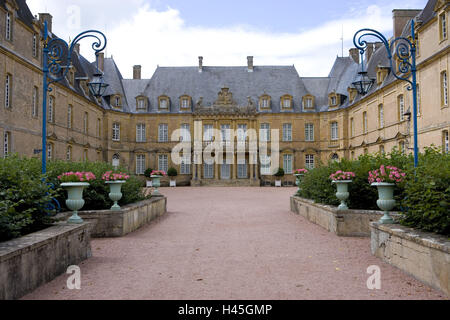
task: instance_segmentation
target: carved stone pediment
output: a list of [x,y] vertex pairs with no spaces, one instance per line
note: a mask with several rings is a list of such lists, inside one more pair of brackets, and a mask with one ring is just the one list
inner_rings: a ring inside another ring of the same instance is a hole
[[224,115],[249,116],[253,116],[257,114],[257,110],[256,107],[252,107],[246,106],[247,107],[229,106],[215,106],[217,105],[210,107],[204,107],[196,108],[194,115],[213,115],[217,116]]
[[235,101],[233,99],[233,94],[231,93],[229,88],[225,87],[221,89],[221,90],[218,94],[218,98],[214,104],[216,106],[235,106],[237,105]]

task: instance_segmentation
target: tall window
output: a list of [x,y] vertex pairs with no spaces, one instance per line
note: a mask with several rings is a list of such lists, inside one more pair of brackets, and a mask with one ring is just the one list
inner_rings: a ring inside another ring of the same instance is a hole
[[419,85],[415,86],[417,87],[417,111],[418,115],[421,115],[422,111],[421,108],[421,98],[420,87]]
[[72,146],[67,146],[66,153],[66,159],[67,161],[71,161],[72,159]]
[[168,155],[159,155],[158,160],[158,170],[161,170],[167,172],[168,170]]
[[143,175],[145,172],[146,168],[146,156],[144,155],[137,155],[136,158],[136,174],[139,175]]
[[37,117],[38,115],[38,89],[37,87],[33,87],[32,100],[32,115],[33,117]]
[[404,117],[405,111],[405,104],[404,97],[403,95],[399,95],[398,98],[398,105],[399,119],[400,121],[404,121],[405,119],[405,115]]
[[191,140],[190,125],[188,124],[182,124],[181,127],[181,134],[180,141],[183,142],[183,141],[186,142],[192,141]]
[[84,134],[88,134],[88,112],[86,112],[84,113],[83,122],[83,130]]
[[267,155],[262,155],[261,153],[260,163],[261,161],[261,175],[271,175],[271,157]]
[[244,158],[240,163],[238,159],[237,171],[238,179],[247,179],[248,177],[248,173],[246,160]]
[[266,123],[262,123],[260,126],[260,141],[265,142],[269,142],[271,137],[270,126],[270,124]]
[[48,143],[47,148],[47,158],[48,160],[52,160],[53,158],[53,143]]
[[37,53],[38,49],[37,46],[38,48],[37,34],[33,34],[32,47],[32,53],[33,57],[37,57]]
[[54,107],[54,98],[51,96],[50,95],[48,102],[48,121],[49,123],[53,123],[55,122]]
[[443,40],[447,38],[447,27],[446,14],[445,12],[441,14],[439,18],[440,22],[440,40]]
[[228,124],[224,124],[226,125],[221,125],[221,133],[222,141],[225,142],[230,142],[231,140],[231,136],[230,125]]
[[83,152],[83,161],[87,161],[89,160],[88,157],[88,149],[84,149]]
[[9,74],[6,75],[5,84],[5,108],[10,108],[11,106],[11,94],[12,80],[12,76]]
[[378,109],[379,117],[379,126],[380,128],[384,128],[384,108],[382,104],[381,105],[380,104]]
[[449,153],[450,149],[449,151],[449,131],[447,130],[445,131],[443,131],[443,150],[445,153]]
[[283,124],[283,141],[286,142],[291,142],[292,140],[292,124]]
[[99,118],[97,118],[97,125],[96,130],[97,128],[96,132],[97,130],[97,137],[99,137],[100,139],[101,135],[101,119]]
[[207,124],[205,126],[204,124],[203,140],[206,142],[211,142],[213,138],[213,125]]
[[335,141],[339,139],[339,132],[338,123],[336,122],[332,122],[331,125],[331,140]]
[[315,167],[315,159],[314,155],[306,155],[306,158],[305,165],[307,169],[314,169]]
[[113,131],[112,140],[115,141],[120,141],[120,124],[118,123],[113,123]]
[[73,108],[70,104],[68,107],[67,114],[67,126],[70,130],[72,128],[73,124]]
[[313,142],[314,140],[314,124],[313,124],[310,123],[305,125],[305,140],[308,142]]
[[115,96],[114,101],[115,108],[116,107],[120,107],[121,105],[121,100],[120,96]]
[[443,71],[441,74],[441,95],[442,105],[444,106],[448,106],[448,80],[447,71]]
[[182,160],[180,166],[180,174],[187,174],[185,175],[191,174],[191,156],[189,155],[183,155]]
[[159,125],[158,136],[158,141],[161,142],[168,142],[168,124],[161,124]]
[[212,164],[204,163],[203,168],[203,175],[205,179],[213,179],[214,177],[214,165]]
[[363,130],[364,134],[368,133],[368,119],[367,112],[364,112],[363,115]]
[[4,132],[4,136],[3,151],[3,155],[5,158],[9,155],[10,151],[11,140],[11,136],[10,132],[6,132],[8,131]]
[[141,143],[146,141],[146,125],[144,124],[137,124],[136,129],[136,142]]
[[5,36],[6,40],[12,41],[12,24],[11,15],[8,11],[6,15],[5,28]]
[[286,174],[292,174],[293,172],[293,155],[291,154],[287,154],[283,156],[283,167]]
[[380,154],[385,154],[385,147],[382,145],[380,145]]
[[355,135],[355,129],[354,118],[351,118],[350,121],[350,131],[351,137],[354,137]]
[[245,124],[239,124],[238,126],[237,137],[238,141],[242,142],[246,141],[247,137],[247,125]]

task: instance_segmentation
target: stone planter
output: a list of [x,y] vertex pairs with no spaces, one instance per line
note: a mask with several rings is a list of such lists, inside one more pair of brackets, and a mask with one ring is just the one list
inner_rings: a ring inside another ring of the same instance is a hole
[[158,189],[161,185],[160,180],[162,177],[163,176],[159,176],[153,175],[152,177],[151,175],[152,181],[152,186],[153,186],[155,190],[153,191],[152,196],[162,196],[159,191]]
[[395,222],[389,214],[389,213],[395,206],[396,202],[394,199],[394,192],[395,184],[391,183],[374,183],[370,186],[374,186],[378,188],[379,199],[377,202],[378,207],[384,212],[384,216],[380,219],[379,223],[384,224],[394,224]]
[[298,186],[298,190],[297,193],[300,194],[301,190],[301,183],[304,176],[304,174],[294,174],[294,175],[296,178],[296,186]]
[[118,202],[122,197],[123,196],[121,192],[122,185],[126,183],[126,181],[107,181],[106,184],[110,185],[110,190],[109,197],[113,202],[114,200],[114,204],[111,208],[111,210],[116,211],[122,210],[121,209],[121,208],[118,204]]
[[353,182],[350,180],[337,180],[332,182],[334,185],[335,183],[337,187],[337,191],[336,196],[341,202],[341,203],[338,208],[338,210],[347,210],[349,209],[345,201],[349,198],[348,185]]
[[74,212],[71,218],[69,218],[68,223],[80,224],[84,222],[78,215],[78,211],[84,206],[85,202],[83,198],[83,192],[85,188],[89,187],[90,183],[76,182],[72,182],[68,183],[62,183],[60,186],[67,190],[68,195],[68,199],[66,200],[66,204],[67,208]]

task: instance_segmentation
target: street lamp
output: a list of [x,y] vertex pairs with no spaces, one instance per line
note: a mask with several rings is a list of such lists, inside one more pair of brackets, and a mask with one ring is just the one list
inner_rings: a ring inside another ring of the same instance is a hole
[[102,96],[108,86],[103,80],[103,76],[98,67],[98,54],[105,49],[107,42],[106,36],[99,31],[94,30],[90,30],[83,32],[76,36],[70,46],[63,40],[59,38],[55,38],[49,39],[47,22],[44,22],[44,31],[43,38],[44,42],[43,57],[43,81],[42,136],[42,173],[46,174],[47,154],[47,104],[48,92],[52,92],[51,84],[59,82],[65,78],[72,64],[72,56],[74,51],[75,45],[85,38],[94,38],[92,48],[95,52],[97,61],[96,72],[93,76],[93,80],[88,83],[91,94],[97,98]]
[[[364,62],[362,58],[362,65],[361,72],[357,73],[359,74],[358,80],[352,83],[354,87],[355,87],[359,94],[364,95],[365,95],[369,92],[372,87],[374,80],[369,78],[367,75],[367,71],[364,70]],[[363,57],[363,54],[360,55]]]
[[[397,79],[408,82],[410,85],[407,89],[413,92],[413,108],[414,130],[414,164],[417,169],[418,165],[418,158],[419,150],[418,146],[417,103],[416,53],[415,32],[415,24],[414,20],[411,20],[411,40],[404,37],[397,37],[390,42],[378,31],[371,29],[362,29],[357,32],[354,37],[354,46],[361,51],[359,52],[363,55],[367,49],[368,45],[367,41],[362,39],[365,37],[374,37],[379,39],[384,45],[387,51],[388,56],[393,74]],[[368,83],[363,80],[354,83],[355,87],[361,89],[360,93],[363,94],[368,93],[364,90]],[[364,75],[360,73],[362,79]],[[364,68],[361,72],[364,73]],[[395,62],[397,64],[394,68]]]

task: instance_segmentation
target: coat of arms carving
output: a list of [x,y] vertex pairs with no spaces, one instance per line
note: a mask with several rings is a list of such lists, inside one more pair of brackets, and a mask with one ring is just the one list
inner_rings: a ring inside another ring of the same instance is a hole
[[221,89],[221,90],[218,94],[218,98],[214,104],[218,106],[233,106],[237,105],[235,101],[233,101],[233,94],[231,93],[229,88],[225,87]]

